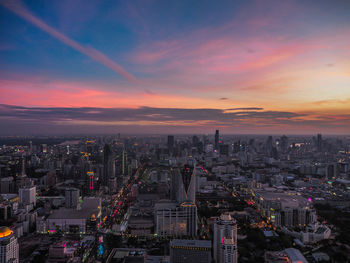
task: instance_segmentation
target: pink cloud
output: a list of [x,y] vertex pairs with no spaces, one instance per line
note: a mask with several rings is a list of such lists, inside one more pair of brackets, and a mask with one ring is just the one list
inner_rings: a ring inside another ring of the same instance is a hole
[[43,21],[32,14],[21,2],[17,0],[9,1],[0,2],[3,6],[7,8],[16,14],[39,28],[58,40],[74,49],[79,52],[104,65],[117,73],[122,76],[126,79],[133,82],[137,82],[136,78],[125,70],[125,69],[118,64],[107,57],[106,55],[95,49],[90,47],[85,47],[80,44],[72,39],[61,33],[48,25]]
[[201,107],[204,105],[215,107],[217,102],[202,98],[185,96],[173,93],[155,92],[147,89],[141,90],[131,89],[121,86],[117,87],[101,83],[97,84],[84,82],[76,82],[64,80],[53,80],[49,81],[44,78],[34,77],[25,79],[19,76],[18,80],[0,79],[0,104],[20,105],[27,106],[60,107],[136,107],[144,106],[161,107],[171,107],[174,105],[181,107]]

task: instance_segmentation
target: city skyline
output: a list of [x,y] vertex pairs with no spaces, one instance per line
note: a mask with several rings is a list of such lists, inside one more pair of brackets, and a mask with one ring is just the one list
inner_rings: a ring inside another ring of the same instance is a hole
[[0,0],[0,107],[1,135],[72,134],[132,133],[163,134],[179,134],[212,133],[217,128],[224,134],[348,134],[350,130],[350,48],[350,17],[348,13],[350,2],[346,1],[221,1],[217,3],[210,1],[137,1],[133,2],[63,1],[12,1]]

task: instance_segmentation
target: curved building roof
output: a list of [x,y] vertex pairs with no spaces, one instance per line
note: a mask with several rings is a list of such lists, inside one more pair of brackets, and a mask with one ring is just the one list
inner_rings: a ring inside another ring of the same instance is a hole
[[3,226],[4,227],[0,227],[0,238],[3,238],[9,236],[14,232],[7,227]]

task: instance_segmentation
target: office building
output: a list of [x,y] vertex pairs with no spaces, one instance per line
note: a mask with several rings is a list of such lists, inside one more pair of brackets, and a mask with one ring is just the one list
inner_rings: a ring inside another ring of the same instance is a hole
[[8,262],[15,263],[19,263],[19,247],[17,239],[15,235],[12,230],[11,230],[7,227],[0,227],[0,263],[10,263]]
[[216,130],[215,135],[215,150],[219,150],[219,130]]
[[170,263],[189,263],[193,262],[200,263],[211,263],[211,242],[204,240],[187,240],[175,239],[170,242]]
[[89,188],[89,192],[91,193],[93,192],[95,187],[94,183],[95,177],[95,173],[91,171],[89,171],[88,173],[87,171],[88,182]]
[[79,200],[79,190],[75,188],[67,188],[65,191],[65,207],[68,208],[72,208],[76,209],[78,208]]
[[192,203],[182,203],[181,205],[177,205],[177,203],[164,200],[155,204],[155,214],[156,232],[158,236],[174,236],[172,237],[190,236],[192,237],[196,236],[197,230],[197,207]]
[[109,193],[111,194],[115,194],[117,191],[117,178],[113,176],[114,177],[110,177],[109,179],[109,183],[108,185],[109,189]]
[[319,152],[323,150],[323,143],[322,134],[317,134],[316,147]]
[[104,171],[103,172],[103,176],[102,181],[103,185],[107,185],[108,183],[108,179],[115,176],[115,170],[114,153],[110,145],[106,144],[105,143],[104,150],[103,166]]
[[20,204],[25,205],[31,205],[31,203],[34,207],[36,204],[36,187],[34,186],[26,186],[24,187],[19,189],[19,192]]
[[174,147],[174,136],[172,135],[168,135],[167,142],[167,146],[170,154],[171,152],[172,154]]
[[127,168],[128,164],[127,159],[127,153],[124,149],[122,152],[122,175],[126,175],[128,174],[128,170]]
[[196,187],[196,177],[195,173],[196,169],[195,164],[193,169],[187,166],[180,172],[177,168],[174,172],[172,180],[173,179],[174,180],[172,183],[173,192],[176,192],[176,200],[180,203],[181,203],[185,201],[195,203]]

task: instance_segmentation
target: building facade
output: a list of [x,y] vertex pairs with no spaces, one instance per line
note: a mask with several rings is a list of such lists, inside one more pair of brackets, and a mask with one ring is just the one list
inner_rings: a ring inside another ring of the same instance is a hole
[[238,258],[237,243],[237,225],[236,220],[232,218],[230,214],[222,214],[216,221],[214,224],[214,237],[213,242],[214,254],[214,258],[216,263],[237,263]]
[[17,239],[14,233],[7,227],[0,227],[0,263],[9,263],[7,262],[15,263],[19,263],[19,247]]
[[175,239],[170,242],[170,263],[189,263],[193,262],[200,263],[211,263],[211,242],[203,240],[185,240]]

